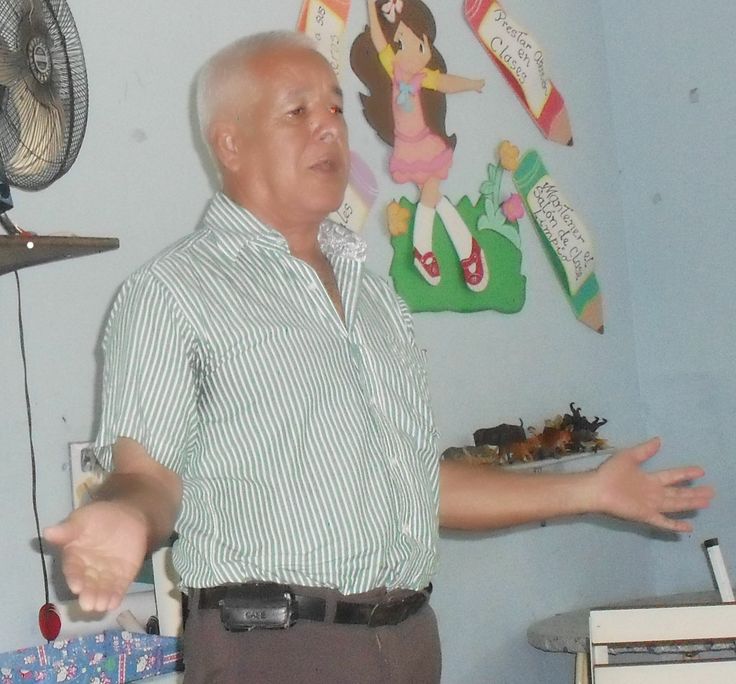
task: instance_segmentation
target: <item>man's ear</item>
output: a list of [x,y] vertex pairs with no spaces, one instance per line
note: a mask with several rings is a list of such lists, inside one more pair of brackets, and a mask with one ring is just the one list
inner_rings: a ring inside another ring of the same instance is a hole
[[222,168],[231,171],[237,171],[240,166],[241,160],[241,143],[240,139],[232,125],[223,122],[213,124],[210,133],[210,142],[212,151]]

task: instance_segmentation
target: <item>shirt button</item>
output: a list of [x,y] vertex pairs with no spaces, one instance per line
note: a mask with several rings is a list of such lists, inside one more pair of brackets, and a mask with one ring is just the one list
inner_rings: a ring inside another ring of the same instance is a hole
[[402,527],[402,532],[406,535],[410,535],[411,533],[411,526],[408,524],[404,524]]

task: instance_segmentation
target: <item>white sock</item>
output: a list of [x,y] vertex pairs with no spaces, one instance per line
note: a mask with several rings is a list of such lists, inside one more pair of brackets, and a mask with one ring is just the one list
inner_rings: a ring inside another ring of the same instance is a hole
[[413,243],[415,248],[423,255],[432,250],[432,242],[433,228],[435,217],[435,210],[419,202],[415,212],[413,234]]
[[472,237],[467,226],[452,203],[444,196],[438,202],[436,209],[441,218],[451,240],[458,255],[459,259],[465,259],[470,255],[472,247]]

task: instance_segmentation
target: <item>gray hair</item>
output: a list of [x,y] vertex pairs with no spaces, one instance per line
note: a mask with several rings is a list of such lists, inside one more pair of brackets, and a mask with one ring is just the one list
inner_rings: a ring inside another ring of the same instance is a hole
[[239,100],[247,101],[253,98],[249,91],[253,86],[251,77],[247,70],[242,68],[249,58],[259,53],[275,49],[294,47],[317,50],[315,40],[302,33],[284,30],[278,30],[259,33],[240,38],[216,53],[205,63],[199,71],[196,79],[195,94],[200,133],[209,149],[209,130],[215,115],[226,100],[237,91]]

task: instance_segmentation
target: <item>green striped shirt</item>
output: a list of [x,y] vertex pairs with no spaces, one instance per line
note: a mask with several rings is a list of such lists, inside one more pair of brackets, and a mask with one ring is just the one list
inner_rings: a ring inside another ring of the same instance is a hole
[[427,584],[436,566],[438,471],[437,437],[431,414],[423,355],[414,342],[410,314],[388,285],[364,268],[365,243],[345,228],[328,221],[320,227],[319,244],[333,267],[343,301],[344,323],[313,269],[291,255],[283,236],[219,193],[210,204],[199,229],[138,270],[123,285],[113,305],[104,336],[103,410],[96,445],[101,465],[111,468],[111,446],[119,435],[137,440],[155,460],[180,474],[184,483],[182,510],[176,523],[174,562],[185,587],[203,587],[250,580],[266,580],[360,592],[378,587],[419,589]]

